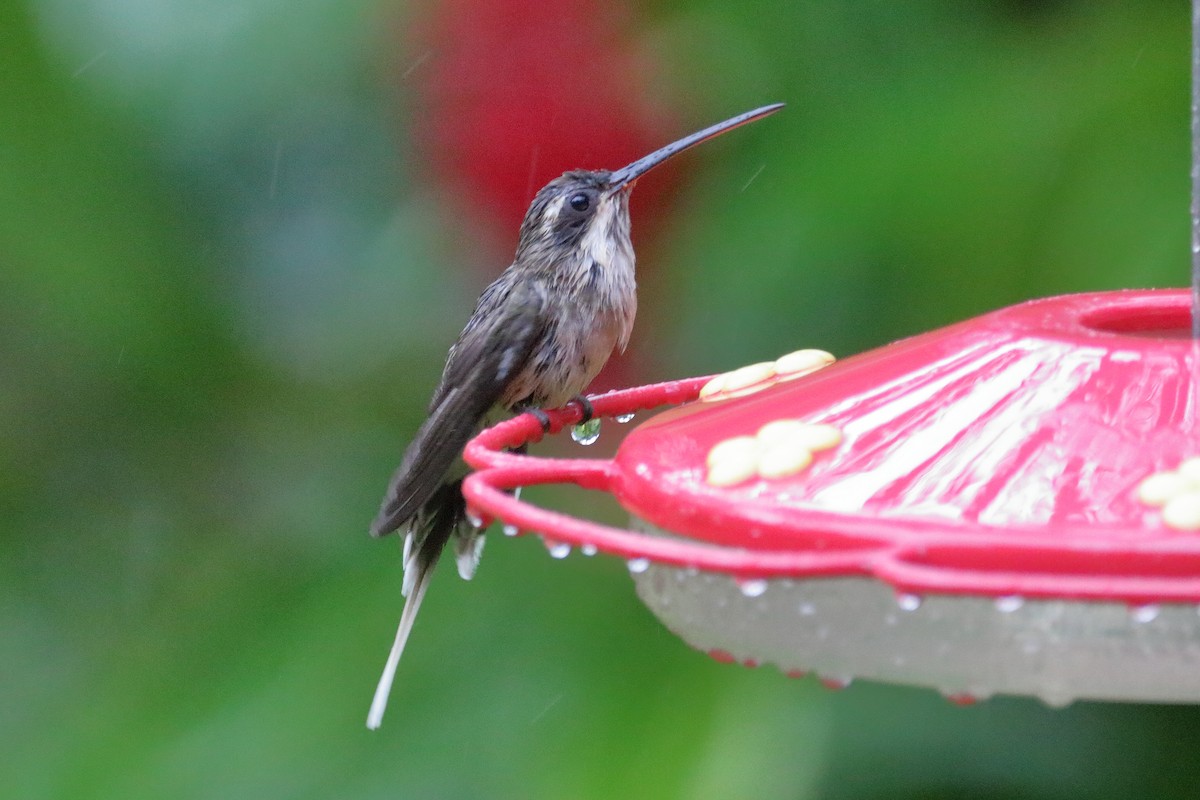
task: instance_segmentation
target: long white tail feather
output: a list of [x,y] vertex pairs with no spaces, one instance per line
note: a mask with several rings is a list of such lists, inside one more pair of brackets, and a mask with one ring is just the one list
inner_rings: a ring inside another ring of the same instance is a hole
[[400,585],[400,593],[401,597],[407,597],[413,594],[413,588],[421,575],[420,559],[416,553],[411,553],[404,561],[404,576],[401,580]]
[[373,731],[380,727],[387,704],[397,667],[426,591],[433,568],[433,563],[426,569],[422,570],[414,563],[406,565],[405,582],[409,581],[409,574],[413,575],[413,591],[406,599],[401,615],[395,639],[373,698],[367,720],[367,727]]
[[413,550],[415,536],[411,525],[405,533],[403,541],[402,558],[402,564],[407,565]]

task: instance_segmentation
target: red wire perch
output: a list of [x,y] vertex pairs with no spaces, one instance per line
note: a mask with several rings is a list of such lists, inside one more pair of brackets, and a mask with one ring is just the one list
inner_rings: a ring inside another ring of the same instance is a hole
[[[647,559],[652,562],[726,573],[744,578],[786,574],[834,575],[858,571],[859,555],[847,552],[812,553],[745,551],[643,534],[582,520],[522,502],[506,491],[517,487],[551,483],[568,483],[592,490],[611,491],[615,472],[614,461],[592,459],[547,459],[502,451],[542,438],[542,426],[532,414],[523,414],[488,428],[469,443],[463,454],[468,464],[478,470],[464,481],[463,492],[472,513],[487,523],[496,518],[525,532],[541,532],[550,540],[578,547],[589,545],[600,551],[628,559]],[[679,380],[615,391],[589,398],[596,417],[610,417],[693,401],[709,377]],[[580,410],[575,404],[548,412],[551,434],[580,421]]]

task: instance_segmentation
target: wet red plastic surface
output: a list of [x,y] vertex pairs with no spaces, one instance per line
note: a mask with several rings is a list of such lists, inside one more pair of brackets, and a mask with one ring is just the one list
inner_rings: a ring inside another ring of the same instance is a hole
[[[467,460],[480,470],[465,485],[468,501],[479,511],[570,544],[589,543],[610,553],[750,577],[862,575],[883,579],[902,591],[1104,599],[1132,602],[1200,601],[1200,534],[1166,528],[1157,509],[1140,504],[1135,489],[1144,478],[1200,454],[1197,420],[1197,345],[1190,337],[1190,296],[1183,290],[1113,292],[1050,298],[1015,306],[840,361],[811,375],[746,396],[717,402],[692,402],[706,378],[601,395],[595,402],[597,413],[608,416],[667,403],[681,404],[631,431],[613,461],[536,459],[497,452],[541,433],[532,417],[517,418],[484,432],[467,448]],[[733,436],[752,435],[764,424],[780,418],[832,424],[844,433],[841,446],[818,454],[810,468],[787,479],[754,479],[730,488],[706,483],[706,455],[716,443]],[[612,492],[631,513],[684,539],[645,536],[526,506],[496,490],[523,484],[563,481]],[[555,425],[571,424],[578,416],[575,409],[554,412]]]

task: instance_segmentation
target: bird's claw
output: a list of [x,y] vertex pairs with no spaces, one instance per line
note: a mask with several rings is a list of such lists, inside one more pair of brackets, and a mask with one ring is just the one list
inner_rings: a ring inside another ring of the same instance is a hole
[[551,423],[550,416],[543,410],[536,407],[525,408],[525,413],[529,414],[537,420],[542,429],[543,434],[550,433]]
[[574,403],[579,407],[581,416],[578,424],[586,423],[594,418],[595,414],[593,405],[589,399],[581,394],[571,399],[570,403]]

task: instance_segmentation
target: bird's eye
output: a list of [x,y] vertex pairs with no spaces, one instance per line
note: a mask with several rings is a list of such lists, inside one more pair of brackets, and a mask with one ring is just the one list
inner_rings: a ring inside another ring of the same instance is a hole
[[584,212],[590,207],[590,198],[584,193],[577,193],[571,197],[569,201],[571,208],[577,212]]

